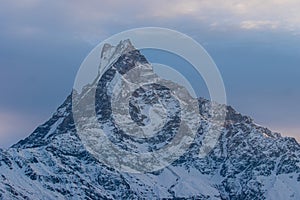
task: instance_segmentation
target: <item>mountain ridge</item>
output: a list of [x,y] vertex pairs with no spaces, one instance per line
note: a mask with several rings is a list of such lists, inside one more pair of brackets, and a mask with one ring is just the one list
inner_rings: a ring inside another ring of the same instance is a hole
[[[268,129],[255,124],[252,119],[237,112],[230,106],[226,106],[226,116],[223,130],[216,145],[205,158],[198,157],[204,134],[215,125],[204,116],[210,116],[211,102],[202,98],[198,98],[199,106],[199,112],[202,117],[200,121],[200,127],[194,140],[187,151],[178,159],[165,168],[157,171],[141,174],[135,174],[120,172],[100,162],[91,154],[87,151],[76,131],[72,110],[72,95],[69,95],[48,121],[37,128],[31,135],[17,143],[7,150],[0,150],[0,199],[139,199],[261,199],[300,199],[300,145],[295,139],[283,137],[278,133],[274,133]],[[111,72],[119,70],[136,67],[142,63],[147,64],[146,58],[137,50],[131,50],[124,53],[120,53],[118,58],[111,63],[107,61],[109,66],[102,79],[97,86],[102,85],[98,91],[98,116],[100,116],[100,123],[110,119],[110,114],[105,97],[110,97],[108,86],[114,76]],[[123,147],[131,149],[131,140],[122,136],[116,129],[112,129],[111,138]],[[170,129],[176,130],[176,115],[171,115],[173,122],[168,129],[164,132],[166,136],[171,138],[173,133]],[[152,140],[153,145],[147,146],[155,149],[157,144],[164,144],[164,140]],[[142,97],[135,100],[140,104],[147,105]],[[135,121],[140,119],[139,112],[133,112]],[[139,94],[151,98],[153,94],[147,95],[141,91]],[[158,94],[164,94],[165,90],[161,90]],[[89,86],[84,90],[89,91]],[[134,104],[130,109],[134,110]],[[111,46],[107,49],[116,48]]]

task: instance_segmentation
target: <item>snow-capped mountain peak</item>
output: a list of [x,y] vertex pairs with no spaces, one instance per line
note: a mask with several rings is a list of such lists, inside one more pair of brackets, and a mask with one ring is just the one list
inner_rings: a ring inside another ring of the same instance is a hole
[[[84,146],[77,132],[73,116],[72,103],[72,95],[70,95],[49,120],[40,126],[29,136],[6,150],[0,150],[0,199],[285,199],[300,199],[300,145],[292,138],[286,138],[254,123],[252,119],[237,112],[230,106],[226,106],[226,116],[218,142],[214,148],[204,157],[199,157],[199,151],[203,143],[203,135],[214,128],[220,128],[220,124],[215,124],[210,120],[212,101],[198,98],[200,119],[196,136],[192,143],[184,154],[164,168],[153,172],[138,174],[122,172],[106,165],[95,158]],[[166,89],[157,86],[138,90],[130,101],[130,115],[137,124],[144,125],[148,123],[147,118],[150,112],[143,112],[157,103],[159,99],[165,103],[166,113],[168,117],[168,122],[158,134],[146,141],[142,138],[136,138],[126,135],[113,123],[112,110],[110,102],[111,94],[110,86],[117,71],[131,69],[141,65],[151,66],[143,55],[133,47],[128,39],[115,46],[107,44],[103,46],[100,65],[107,66],[96,88],[96,107],[97,119],[100,126],[106,127],[108,137],[118,147],[132,151],[143,149],[150,152],[159,149],[174,137],[180,123],[178,103],[169,96]],[[90,91],[90,86],[86,86],[78,98],[85,100],[84,94]],[[85,107],[88,116],[90,107]]]
[[130,40],[129,39],[125,39],[127,40],[120,41],[118,45],[116,46],[112,46],[111,44],[105,43],[102,48],[101,54],[100,69],[104,68],[107,66],[108,66],[118,59],[120,56],[129,52],[135,50],[134,46],[132,45]]

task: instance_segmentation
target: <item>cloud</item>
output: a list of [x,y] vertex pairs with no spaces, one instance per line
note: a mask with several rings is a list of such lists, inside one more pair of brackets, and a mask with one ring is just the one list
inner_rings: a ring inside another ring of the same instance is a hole
[[30,133],[32,132],[34,128],[36,128],[37,124],[37,120],[40,124],[41,120],[41,116],[34,116],[27,113],[22,113],[10,111],[2,111],[4,110],[0,111],[0,147],[2,148],[6,148],[8,147],[20,139],[25,137]]
[[96,36],[103,35],[102,39],[112,34],[129,28],[133,28],[139,26],[166,26],[170,28],[178,28],[178,25],[185,27],[206,26],[229,31],[233,29],[250,30],[272,30],[276,29],[280,31],[300,32],[300,1],[296,0],[267,0],[262,3],[258,0],[244,1],[230,0],[226,1],[210,0],[191,0],[187,2],[178,0],[170,1],[163,1],[159,0],[149,1],[130,0],[126,1],[91,0],[89,2],[77,0],[72,1],[72,3],[65,1],[54,1],[46,3],[36,0],[28,0],[24,1],[11,1],[2,5],[0,9],[1,11],[2,23],[6,25],[4,32],[28,36],[39,34],[60,34],[67,32],[72,34],[77,37],[93,41]]
[[260,20],[255,20],[257,21],[249,20],[247,21],[242,21],[240,27],[243,29],[248,29],[246,30],[254,29],[258,30],[259,29],[274,29],[278,28],[279,24],[278,22],[269,21],[265,20],[266,21]]

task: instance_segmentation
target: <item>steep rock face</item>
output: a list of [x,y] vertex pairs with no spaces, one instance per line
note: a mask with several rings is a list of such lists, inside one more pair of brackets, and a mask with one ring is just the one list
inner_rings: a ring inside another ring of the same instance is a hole
[[[300,199],[300,145],[292,138],[287,138],[255,124],[251,118],[242,115],[229,106],[225,107],[227,111],[226,119],[217,144],[211,152],[205,157],[199,157],[199,152],[205,133],[215,125],[209,120],[210,110],[212,102],[199,98],[200,127],[194,141],[184,155],[167,167],[158,171],[142,174],[123,173],[107,166],[95,159],[84,147],[76,131],[72,110],[72,95],[70,95],[47,122],[37,128],[30,136],[14,145],[6,151],[0,149],[0,199],[160,199],[164,198],[169,199],[177,198],[188,199]],[[112,116],[109,102],[111,95],[108,84],[112,82],[116,72],[123,74],[127,71],[140,65],[148,65],[146,58],[127,41],[121,42],[118,46],[104,45],[100,64],[108,67],[96,88],[88,85],[84,88],[82,94],[88,93],[91,89],[96,89],[96,111],[99,124],[105,124],[111,126],[109,137],[113,142],[123,148],[134,151],[132,142],[142,146],[144,141],[130,138],[111,123]],[[178,127],[179,119],[178,102],[170,97],[167,89],[160,86],[151,85],[146,90],[137,90],[130,102],[130,113],[132,118],[137,124],[144,125],[148,123],[148,115],[144,110],[154,105],[159,99],[163,99],[168,110],[167,114],[169,121],[157,135],[151,138],[143,148],[149,151],[157,150],[175,135]]]

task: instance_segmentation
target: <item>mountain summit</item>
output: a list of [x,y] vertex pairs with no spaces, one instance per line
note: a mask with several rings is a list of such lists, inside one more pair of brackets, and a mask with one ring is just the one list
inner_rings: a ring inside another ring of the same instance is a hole
[[[210,112],[213,103],[202,98],[198,99],[200,118],[190,122],[200,124],[194,140],[185,153],[165,168],[156,171],[141,174],[121,172],[96,159],[86,148],[77,132],[73,115],[71,94],[56,111],[48,121],[41,125],[29,136],[6,150],[0,150],[0,199],[285,199],[300,199],[300,146],[295,139],[284,137],[254,123],[252,119],[237,112],[231,106],[226,106],[226,113],[225,122],[221,125],[209,120]],[[95,111],[99,125],[106,128],[108,137],[115,145],[133,152],[140,148],[150,152],[159,149],[173,138],[177,131],[180,121],[180,103],[170,96],[167,89],[157,85],[149,85],[145,90],[139,89],[134,93],[129,105],[129,112],[133,121],[140,126],[145,126],[150,123],[149,118],[149,108],[160,102],[167,108],[166,114],[168,121],[158,134],[153,136],[145,143],[144,138],[134,138],[119,130],[113,122],[111,105],[109,101],[112,97],[110,86],[113,82],[116,73],[123,74],[130,69],[145,66],[149,71],[148,75],[154,76],[151,66],[143,55],[133,47],[128,39],[115,46],[106,43],[102,49],[100,65],[106,68],[96,87],[86,86],[78,97],[84,99],[84,95],[94,89],[96,94]],[[199,151],[203,144],[203,135],[213,128],[222,128],[220,136],[216,145],[205,157],[199,157]],[[84,119],[88,122],[91,108],[87,106],[85,112],[88,116]]]

